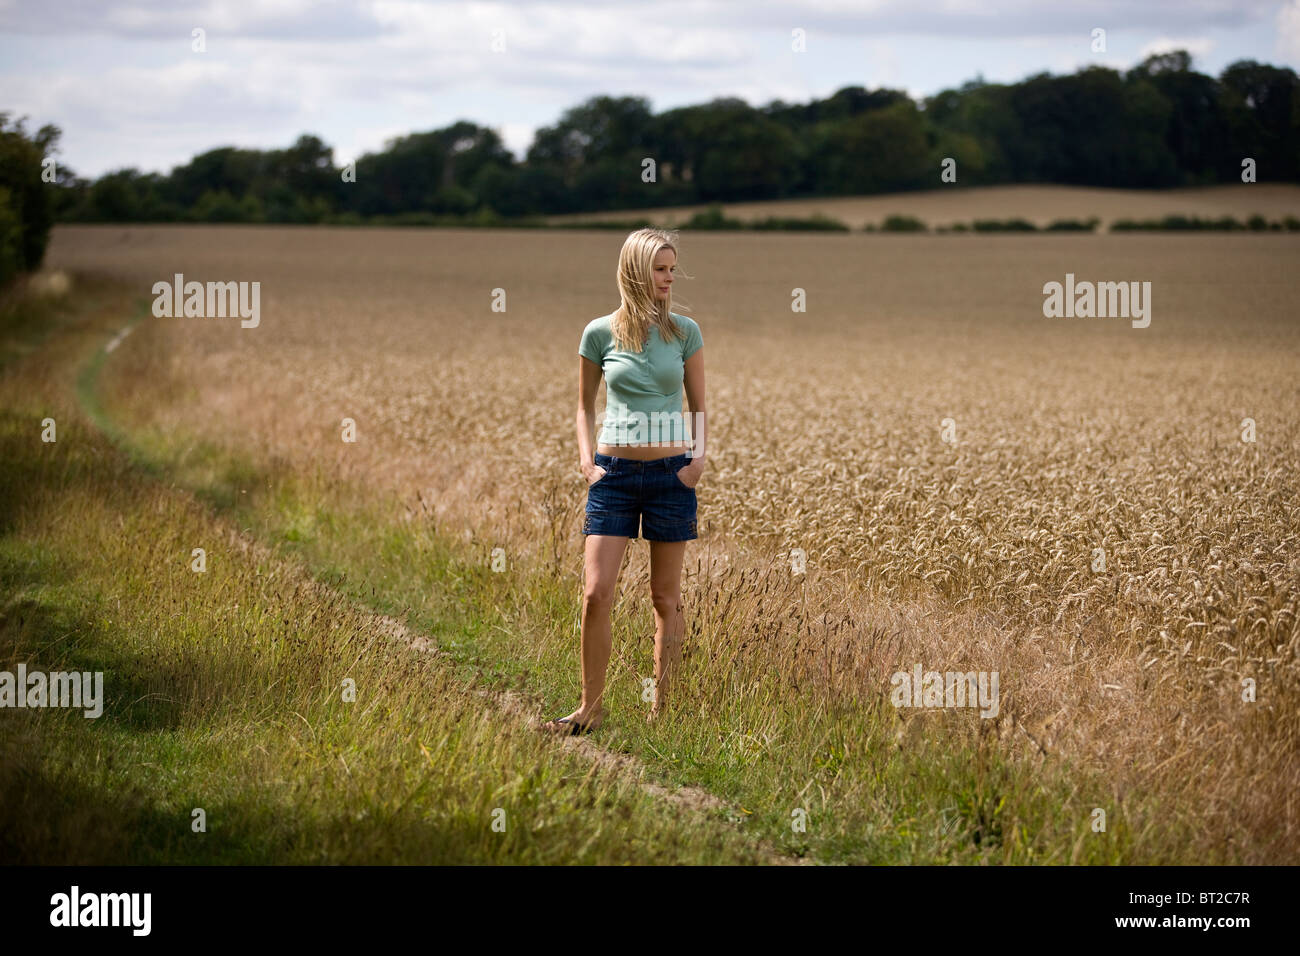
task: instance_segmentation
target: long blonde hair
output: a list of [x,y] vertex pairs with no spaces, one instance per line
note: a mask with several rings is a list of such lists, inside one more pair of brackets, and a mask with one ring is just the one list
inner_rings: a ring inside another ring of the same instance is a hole
[[628,235],[621,249],[616,277],[622,303],[611,319],[612,338],[617,349],[639,352],[646,340],[652,321],[658,328],[665,343],[682,338],[686,335],[670,316],[671,286],[668,299],[660,301],[654,296],[653,262],[656,256],[662,249],[668,248],[677,253],[677,232],[644,227]]

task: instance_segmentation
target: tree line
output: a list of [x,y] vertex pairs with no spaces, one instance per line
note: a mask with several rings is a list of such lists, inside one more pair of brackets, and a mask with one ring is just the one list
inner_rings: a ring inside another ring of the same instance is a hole
[[1217,78],[1195,71],[1185,50],[1150,57],[1126,72],[1095,66],[1065,76],[1042,73],[1008,85],[975,80],[915,102],[902,91],[851,86],[804,105],[775,101],[758,108],[734,97],[653,113],[646,98],[597,96],[565,112],[555,125],[539,129],[522,162],[516,160],[493,130],[468,121],[396,138],[344,167],[321,137],[303,134],[287,149],[213,148],[165,174],[125,168],[88,181],[59,168],[54,213],[62,221],[114,222],[161,221],[320,223],[471,221],[697,203],[880,193],[938,187],[945,159],[960,185],[1043,183],[1139,188],[1189,186],[1241,181],[1243,160],[1254,160],[1260,180],[1300,182],[1300,81],[1293,70],[1246,60],[1229,65]]

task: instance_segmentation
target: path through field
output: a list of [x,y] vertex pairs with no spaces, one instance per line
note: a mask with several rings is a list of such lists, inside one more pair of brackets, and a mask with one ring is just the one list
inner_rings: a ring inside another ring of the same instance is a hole
[[[944,710],[933,733],[973,742],[995,724],[998,753],[1017,766],[1049,757],[1112,779],[1113,793],[1079,797],[1078,823],[1093,806],[1176,801],[1177,845],[1257,861],[1289,858],[1300,819],[1288,796],[1299,779],[1300,629],[1300,421],[1297,235],[926,236],[694,234],[683,236],[675,308],[700,322],[707,360],[711,450],[699,493],[702,538],[687,551],[688,643],[696,654],[689,706],[735,753],[802,794],[826,767],[825,740],[799,739],[802,715],[840,713],[919,726],[886,706],[894,673],[924,667],[1001,673],[1001,720]],[[608,232],[61,226],[50,251],[51,266],[123,276],[149,298],[155,281],[259,281],[262,313],[255,329],[231,319],[149,318],[115,352],[105,378],[133,427],[185,433],[300,469],[318,465],[424,515],[487,564],[498,547],[518,569],[551,569],[563,595],[579,592],[583,491],[573,435],[578,337],[586,322],[616,306],[613,272],[621,235]],[[623,573],[613,699],[628,712],[646,665],[646,555],[638,541]],[[1124,317],[1045,318],[1046,282],[1150,282],[1149,326]],[[575,660],[577,628],[533,602],[536,631],[502,636],[498,651],[511,662]],[[1163,859],[1176,842],[1134,808],[1135,825]],[[850,775],[821,797],[841,809],[867,780]],[[859,740],[850,735],[834,760],[851,766]],[[342,419],[356,421],[359,441],[340,441]],[[1253,707],[1240,694],[1246,678],[1259,688]]]

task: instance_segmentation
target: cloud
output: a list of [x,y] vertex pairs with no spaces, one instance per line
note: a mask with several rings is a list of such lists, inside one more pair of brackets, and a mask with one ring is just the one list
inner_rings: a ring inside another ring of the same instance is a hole
[[1212,39],[1204,37],[1170,38],[1163,35],[1143,45],[1138,56],[1143,60],[1150,56],[1167,53],[1177,50],[1184,50],[1194,56],[1202,56],[1210,52],[1214,45]]
[[[8,109],[63,128],[68,161],[86,175],[129,163],[160,170],[214,146],[283,147],[304,131],[318,134],[345,156],[380,148],[388,135],[434,129],[462,118],[500,129],[511,150],[521,154],[536,127],[553,124],[563,111],[596,94],[645,96],[657,112],[733,94],[756,106],[777,99],[796,103],[851,85],[900,87],[917,97],[986,74],[993,82],[1012,82],[1043,69],[1068,73],[1085,64],[1127,69],[1151,52],[1182,46],[1195,54],[1268,56],[1273,40],[1300,61],[1300,0],[1178,0],[1097,0],[1064,4],[1026,0],[806,0],[796,5],[770,0],[660,0],[652,5],[623,0],[564,0],[560,2],[431,2],[419,0],[0,0],[0,76]],[[1088,54],[1090,31],[1099,26],[1108,30],[1109,55]],[[788,47],[795,26],[808,31],[808,54],[796,57]],[[206,30],[207,53],[191,52],[191,29]],[[504,30],[505,53],[492,52],[493,30]]]
[[649,42],[691,55],[696,35],[714,33],[707,43],[714,53],[727,36],[755,28],[788,31],[797,25],[825,35],[872,37],[886,31],[919,36],[979,36],[1006,39],[1040,36],[1067,36],[1099,26],[1116,31],[1160,30],[1173,21],[1196,34],[1210,28],[1235,28],[1272,17],[1277,0],[1143,0],[1095,0],[1065,4],[1024,0],[808,0],[794,6],[780,0],[749,0],[739,21],[733,0],[661,0],[653,6],[631,0],[572,0],[532,3],[450,3],[422,0],[61,0],[11,0],[0,6],[0,32],[29,34],[90,34],[137,38],[186,37],[195,26],[234,37],[342,41],[397,34],[413,29],[427,37],[427,26],[444,33],[472,22],[481,27],[491,22],[542,25],[544,34],[521,37],[522,42],[563,40],[567,34],[570,49],[582,53],[586,42],[607,43],[606,20],[616,17],[632,44]]
[[62,0],[56,4],[40,0],[11,0],[0,8],[0,32],[20,34],[92,35],[136,39],[188,38],[193,27],[201,27],[213,35],[222,34],[230,37],[349,41],[382,33],[382,24],[366,9],[370,4],[343,0],[200,0]]
[[1300,0],[1288,0],[1278,12],[1276,20],[1277,34],[1277,51],[1282,58],[1294,62],[1300,60]]

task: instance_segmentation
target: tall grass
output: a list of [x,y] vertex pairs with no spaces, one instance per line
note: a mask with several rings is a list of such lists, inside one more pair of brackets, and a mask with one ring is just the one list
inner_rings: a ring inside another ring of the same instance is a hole
[[[1292,237],[1240,235],[1229,249],[1207,237],[1004,236],[996,243],[808,236],[796,243],[750,235],[698,237],[694,252],[727,289],[726,306],[701,311],[710,364],[712,450],[700,492],[702,538],[687,550],[688,675],[677,716],[660,728],[642,727],[641,682],[651,667],[646,547],[634,543],[622,575],[606,741],[680,781],[698,783],[746,808],[746,823],[820,859],[1295,862],[1298,640],[1296,331],[1287,314]],[[453,243],[385,236],[352,271],[336,275],[314,265],[355,249],[348,236],[314,236],[307,255],[280,256],[268,236],[172,236],[195,262],[252,261],[283,290],[278,312],[253,338],[194,323],[146,323],[103,365],[99,381],[107,415],[149,457],[268,541],[285,540],[315,569],[391,613],[420,616],[447,600],[478,622],[449,649],[563,713],[576,705],[583,490],[572,453],[569,326],[590,304],[579,291],[484,319],[477,288],[560,276],[575,289],[606,241],[599,237],[459,236]],[[1161,297],[1152,327],[1044,320],[1039,289],[1068,270],[1086,278],[1152,277]],[[996,720],[959,710],[915,713],[888,704],[891,674],[915,666],[999,671],[1003,701]],[[76,258],[138,273],[155,267],[156,254],[144,240],[130,248],[83,248]],[[749,281],[756,256],[809,293],[809,312],[791,315],[785,282]],[[341,413],[362,422],[363,441],[343,447],[335,430]],[[428,307],[429,242],[447,302]],[[816,798],[807,834],[791,829],[792,813]],[[1241,441],[1244,417],[1259,419],[1258,442]],[[960,440],[942,441],[939,423],[952,416]],[[489,571],[496,547],[509,557],[506,573]],[[1106,833],[1091,831],[1094,810],[1106,811]],[[792,570],[792,550],[806,552],[806,573]],[[382,300],[363,276],[384,275]],[[455,357],[429,370],[446,342]]]
[[[1135,758],[1125,733],[1177,720],[1188,701],[1151,694],[1164,682],[1121,644],[1103,644],[1094,621],[1069,640],[981,605],[957,609],[922,589],[898,587],[883,563],[860,585],[847,586],[818,555],[811,573],[793,574],[787,556],[734,549],[688,566],[686,669],[667,722],[646,727],[643,680],[651,674],[653,621],[642,595],[649,580],[643,563],[628,560],[614,614],[614,653],[607,692],[606,740],[680,783],[696,784],[745,808],[748,827],[786,852],[843,862],[1167,863],[1280,859],[1291,853],[1275,841],[1286,825],[1266,810],[1266,798],[1215,800],[1236,779],[1273,794],[1264,769],[1286,769],[1247,750],[1223,755],[1223,771],[1187,783],[1199,751],[1182,736],[1147,742],[1140,763],[1121,772],[1117,762]],[[545,550],[511,551],[506,573],[490,571],[491,539],[457,539],[440,530],[431,511],[342,478],[332,470],[255,460],[237,443],[202,441],[175,431],[136,426],[129,439],[138,453],[228,512],[263,541],[279,543],[344,592],[433,634],[449,604],[462,608],[470,624],[452,639],[438,641],[455,661],[544,700],[557,712],[575,703],[580,586]],[[987,720],[971,710],[903,712],[889,703],[890,676],[918,664],[945,669],[1001,671],[1004,695],[999,716]],[[121,359],[113,382],[147,381],[160,358],[144,339]],[[1275,707],[1247,713],[1230,731],[1286,740]],[[805,832],[790,827],[798,811],[814,821]],[[1047,708],[1073,699],[1074,717]],[[1107,830],[1092,830],[1098,808],[1106,812]],[[1043,667],[1058,656],[1069,664],[1057,672]],[[1098,750],[1098,732],[1119,734]],[[1207,694],[1192,709],[1220,706]],[[543,501],[561,493],[559,488],[541,488]]]
[[[249,545],[230,522],[192,496],[145,473],[79,413],[72,374],[103,345],[105,324],[118,324],[128,302],[118,289],[90,283],[83,299],[61,306],[91,328],[54,334],[39,352],[9,362],[0,383],[0,670],[103,672],[106,698],[101,718],[55,708],[0,710],[0,857],[11,863],[657,863],[754,862],[768,858],[737,830],[711,815],[688,813],[646,791],[633,775],[533,731],[524,720],[500,710],[475,670],[456,670],[438,653],[411,647],[370,610],[311,579],[293,559]],[[450,601],[425,623],[451,646],[484,623]],[[41,324],[4,313],[6,335]],[[40,441],[41,420],[57,422],[57,442]],[[224,482],[268,477],[250,471],[225,470]],[[207,570],[193,571],[194,548],[206,549]],[[26,309],[21,297],[5,308]]]

